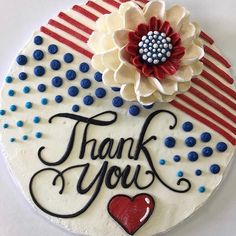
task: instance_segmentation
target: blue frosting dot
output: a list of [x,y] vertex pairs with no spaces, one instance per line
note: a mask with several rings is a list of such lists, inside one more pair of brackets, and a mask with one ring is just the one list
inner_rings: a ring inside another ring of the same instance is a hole
[[213,153],[213,149],[210,147],[204,147],[202,150],[202,155],[205,157],[210,157]]
[[35,36],[34,41],[35,44],[37,45],[41,45],[43,42],[43,38],[40,36]]
[[176,142],[175,138],[171,137],[167,137],[164,142],[166,147],[171,148],[173,148],[175,146]]
[[56,54],[58,52],[58,48],[55,44],[51,44],[50,46],[49,44],[48,51],[50,54]]
[[6,112],[5,110],[0,110],[0,115],[3,116],[7,113]]
[[34,69],[34,74],[39,77],[43,76],[45,73],[45,68],[41,66],[36,66]]
[[84,73],[88,72],[90,68],[88,64],[84,62],[82,63],[81,63],[79,67],[80,71]]
[[120,90],[120,88],[118,87],[112,87],[111,89],[115,92],[119,92]]
[[198,190],[200,193],[204,193],[206,190],[204,186],[200,186]]
[[57,95],[55,98],[55,102],[57,103],[61,103],[63,101],[63,97],[61,95]]
[[82,79],[80,83],[81,87],[85,89],[87,89],[91,87],[91,81],[88,79]]
[[175,162],[179,162],[181,159],[182,158],[178,155],[175,155],[173,158],[173,159]]
[[25,106],[27,109],[31,109],[33,105],[31,102],[27,102],[26,101]]
[[23,127],[24,126],[24,122],[22,121],[17,121],[16,125],[18,126],[16,127]]
[[213,174],[218,174],[220,171],[220,166],[218,164],[214,164],[210,166],[210,172]]
[[129,114],[133,116],[135,116],[139,115],[140,111],[140,108],[138,106],[134,105],[133,105],[129,107]]
[[162,158],[159,162],[160,165],[165,165],[166,161],[163,159]]
[[68,93],[69,95],[73,97],[77,96],[79,92],[79,89],[75,86],[71,86],[70,88],[69,86]]
[[198,160],[198,153],[197,153],[193,151],[191,152],[189,152],[188,155],[188,160],[192,162],[194,162]]
[[30,92],[30,88],[27,86],[26,85],[23,89],[23,92],[26,94]]
[[196,142],[196,139],[193,137],[189,137],[185,139],[185,143],[188,147],[192,147],[195,146]]
[[42,137],[42,133],[40,132],[36,132],[35,136],[38,140],[39,139]]
[[115,107],[121,107],[124,103],[123,99],[121,97],[117,96],[118,97],[114,97],[112,101],[112,105]]
[[10,142],[13,142],[11,143],[15,142],[15,138],[10,138]]
[[66,53],[64,56],[64,60],[66,63],[70,63],[73,62],[74,58],[74,56],[70,53]]
[[48,103],[48,99],[46,98],[42,98],[41,101],[42,106],[43,105],[47,105]]
[[72,80],[74,80],[75,79],[77,75],[75,71],[73,70],[68,70],[66,73],[66,78],[71,81]]
[[11,76],[7,76],[5,80],[7,84],[8,83],[12,83],[13,79]]
[[73,105],[72,108],[73,113],[74,112],[78,112],[80,108],[78,105]]
[[106,90],[103,88],[97,88],[95,92],[96,97],[98,98],[102,98],[106,96]]
[[36,124],[40,123],[40,119],[41,121],[40,117],[36,116],[33,118],[33,122]]
[[55,87],[61,87],[63,83],[63,81],[61,77],[57,76],[53,78],[52,81],[52,85]]
[[39,84],[37,89],[38,89],[39,92],[45,92],[46,90],[46,85],[44,84]]
[[184,173],[181,171],[180,170],[177,174],[178,177],[183,177]]
[[153,106],[153,104],[149,105],[144,105],[143,107],[146,109],[151,109]]
[[14,96],[15,95],[15,91],[13,90],[9,90],[8,93],[9,96]]
[[26,80],[28,76],[25,72],[21,72],[20,74],[19,72],[18,78],[23,81],[24,80]]
[[196,177],[197,176],[201,176],[202,175],[202,171],[199,169],[198,168],[195,172]]
[[16,60],[18,64],[24,66],[22,65],[26,65],[28,60],[26,56],[24,55],[19,55]]
[[211,134],[209,132],[205,132],[201,134],[200,138],[202,142],[209,142],[211,139]]
[[102,82],[102,74],[100,72],[96,72],[94,75],[94,79],[98,82]]
[[182,126],[182,129],[186,132],[190,132],[193,128],[193,124],[192,123],[188,121],[189,122],[185,122]]
[[17,110],[17,106],[15,105],[11,105],[10,108],[11,111],[13,112]]
[[10,126],[6,123],[4,125],[3,123],[3,128],[6,129]]
[[41,50],[35,50],[33,53],[33,58],[38,61],[42,60],[44,57],[44,52]]
[[61,67],[61,62],[58,60],[52,60],[50,64],[51,69],[55,70],[59,70]]
[[28,136],[26,135],[25,135],[21,138],[25,141],[28,140]]
[[221,152],[225,152],[226,151],[228,147],[226,143],[222,142],[218,142],[220,143],[217,143],[216,147],[217,151]]
[[94,102],[94,98],[92,96],[88,95],[84,97],[83,100],[84,104],[89,106],[93,104]]

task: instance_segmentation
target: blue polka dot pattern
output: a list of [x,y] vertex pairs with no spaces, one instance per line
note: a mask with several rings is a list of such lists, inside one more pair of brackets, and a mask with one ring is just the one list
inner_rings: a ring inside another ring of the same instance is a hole
[[196,143],[196,139],[193,137],[189,137],[185,139],[185,142],[186,146],[191,147],[195,146]]
[[24,126],[24,122],[22,121],[17,121],[16,126],[19,127],[23,127]]
[[210,166],[210,172],[213,174],[218,174],[220,171],[220,166],[218,164],[214,164]]
[[120,90],[120,88],[116,87],[112,87],[112,90],[115,92],[119,92]]
[[95,92],[96,97],[98,98],[102,98],[106,96],[106,90],[103,88],[97,88]]
[[198,191],[201,193],[204,193],[206,190],[204,186],[200,186],[202,187],[199,187]]
[[39,92],[45,92],[46,90],[46,85],[44,84],[39,84],[37,89],[38,89]]
[[225,152],[226,151],[228,147],[226,143],[222,142],[218,142],[220,143],[217,143],[216,147],[217,151],[221,152]]
[[6,112],[5,110],[0,110],[0,115],[3,116],[7,113]]
[[34,40],[34,44],[37,45],[42,45],[43,42],[43,38],[40,36],[35,36]]
[[25,106],[27,109],[31,109],[33,105],[32,104],[31,102],[26,102]]
[[22,138],[23,142],[24,141],[28,140],[28,136],[26,135],[25,134]]
[[10,107],[10,111],[15,112],[17,110],[17,106],[15,105],[11,105]]
[[88,64],[84,62],[80,64],[79,68],[82,73],[84,73],[88,72],[90,68]]
[[195,172],[196,177],[197,176],[201,176],[202,175],[202,171],[199,169],[198,168]]
[[53,78],[52,80],[52,84],[54,87],[58,87],[57,88],[62,86],[63,82],[62,78],[58,76],[57,76]]
[[179,162],[181,159],[182,158],[178,155],[175,155],[173,158],[173,159],[175,162]]
[[26,85],[23,89],[23,93],[28,94],[30,92],[30,88],[27,86]]
[[14,143],[12,142],[15,142],[15,138],[11,138],[10,141],[10,142]]
[[144,108],[149,110],[150,109],[153,107],[153,103],[152,105],[147,105],[143,106]]
[[87,89],[91,87],[91,81],[88,79],[82,79],[80,82],[81,87],[85,89]]
[[179,171],[177,174],[178,177],[183,177],[183,175],[184,175],[182,171]]
[[167,162],[163,159],[162,158],[159,162],[160,165],[165,165],[166,163]]
[[213,153],[213,149],[210,147],[204,147],[202,150],[202,155],[205,157],[210,157]]
[[66,73],[66,78],[71,81],[75,79],[76,77],[77,76],[75,71],[73,70],[68,70]]
[[27,64],[28,60],[26,56],[24,55],[19,55],[16,60],[17,63],[22,66]]
[[35,135],[36,138],[39,139],[42,137],[42,133],[41,132],[37,132]]
[[42,98],[41,101],[42,106],[43,105],[47,105],[48,103],[48,99],[46,98]]
[[70,88],[69,86],[68,93],[69,95],[73,97],[77,96],[79,92],[79,89],[75,86],[71,86]]
[[94,100],[92,96],[88,95],[84,97],[83,100],[84,104],[88,106],[92,105],[94,102]]
[[48,51],[50,54],[56,54],[58,52],[58,48],[55,44],[51,44],[50,46],[49,44]]
[[164,142],[166,147],[171,148],[173,148],[175,146],[176,142],[176,140],[172,137],[167,137]]
[[24,72],[20,72],[22,73],[19,73],[18,78],[23,81],[27,79],[28,75]]
[[61,64],[59,60],[52,60],[50,64],[51,69],[54,70],[59,70],[61,68]]
[[40,77],[44,75],[45,73],[45,68],[41,66],[36,66],[34,69],[34,74],[38,77]]
[[8,84],[12,83],[13,79],[12,77],[8,76],[7,76],[5,80],[7,84],[8,82]]
[[57,103],[61,103],[63,101],[63,97],[61,95],[57,95],[55,98],[55,102]]
[[186,132],[188,132],[192,131],[193,127],[193,124],[192,123],[188,121],[189,122],[186,122],[182,125],[182,129]]
[[96,72],[94,75],[94,79],[98,82],[102,82],[102,74],[100,72]]
[[73,105],[72,108],[73,113],[74,112],[78,112],[80,108],[78,105]]
[[9,90],[8,93],[8,95],[12,97],[13,96],[15,95],[15,91],[13,90]]
[[202,142],[209,142],[211,139],[211,134],[209,132],[205,132],[201,134],[200,138]]
[[191,152],[189,152],[188,155],[188,160],[192,162],[194,162],[198,160],[198,153],[197,153],[193,151]]
[[112,105],[115,107],[121,107],[124,103],[124,102],[122,98],[117,96],[118,97],[114,97],[112,101]]
[[66,53],[64,56],[64,60],[66,63],[70,63],[73,62],[74,58],[74,56],[70,53]]
[[44,54],[42,50],[35,50],[33,53],[33,58],[38,61],[42,60],[44,58]]
[[33,122],[36,124],[40,123],[41,120],[40,117],[36,116],[33,118]]
[[10,126],[6,123],[4,125],[3,123],[3,128],[6,129]]
[[133,105],[129,107],[129,114],[133,116],[135,116],[139,115],[140,111],[140,108],[138,106],[134,105]]

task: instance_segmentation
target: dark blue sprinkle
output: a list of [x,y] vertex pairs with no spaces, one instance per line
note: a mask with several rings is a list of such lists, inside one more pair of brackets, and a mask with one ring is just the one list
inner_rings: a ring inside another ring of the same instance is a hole
[[3,128],[6,129],[10,126],[6,123],[4,125],[3,123]]
[[32,103],[30,102],[26,102],[25,106],[27,109],[31,109],[32,107]]
[[3,116],[7,113],[6,112],[5,110],[0,110],[0,115]]
[[16,60],[18,64],[24,66],[22,65],[26,65],[28,60],[26,56],[24,55],[19,55]]
[[42,50],[35,50],[33,54],[33,58],[38,61],[42,60],[44,58],[44,54]]
[[202,150],[202,155],[205,157],[210,157],[213,153],[213,149],[210,147],[204,147]]
[[41,121],[40,117],[36,116],[35,118],[34,116],[33,122],[36,124],[40,123],[40,119]]
[[171,148],[173,148],[175,146],[176,142],[176,140],[172,137],[167,137],[164,142],[166,147]]
[[35,135],[36,138],[39,139],[42,137],[42,133],[41,132],[37,132]]
[[89,106],[93,104],[94,102],[94,100],[92,96],[88,95],[84,97],[83,100],[84,104]]
[[63,83],[63,81],[61,77],[57,76],[53,78],[51,82],[54,87],[61,87]]
[[69,86],[68,93],[69,95],[73,97],[77,96],[79,92],[79,89],[75,86],[71,86],[70,88]]
[[61,95],[57,95],[55,98],[55,100],[57,103],[61,103],[63,101],[63,97]]
[[66,53],[64,56],[64,60],[66,63],[70,63],[73,62],[74,58],[74,56],[70,53]]
[[188,147],[192,147],[195,146],[196,142],[196,139],[193,137],[189,137],[185,139],[185,143]]
[[9,90],[8,93],[9,96],[14,96],[15,95],[15,91],[13,90]]
[[12,77],[8,76],[7,76],[5,80],[7,84],[8,83],[12,83],[13,79]]
[[39,84],[37,89],[38,89],[39,92],[45,92],[46,90],[46,85],[44,84]]
[[135,116],[139,115],[140,111],[140,108],[138,106],[134,105],[133,105],[129,107],[129,114],[133,116]]
[[189,152],[188,155],[188,160],[192,162],[194,162],[198,160],[198,154],[196,152],[192,151],[193,152]]
[[26,135],[25,135],[21,138],[25,141],[28,140],[28,136]]
[[94,79],[98,82],[102,82],[102,74],[100,72],[96,72],[94,75]]
[[188,132],[192,131],[193,127],[193,124],[190,122],[186,122],[182,125],[182,129],[186,132]]
[[166,161],[163,159],[162,158],[159,162],[160,165],[165,165]]
[[153,106],[153,104],[149,105],[142,106],[146,109],[151,109]]
[[179,171],[177,174],[178,177],[183,177],[183,175],[184,175],[182,171]]
[[48,99],[46,98],[42,98],[41,101],[42,106],[43,105],[47,105],[48,103]]
[[225,152],[226,151],[228,147],[226,143],[222,142],[218,142],[220,143],[217,143],[216,147],[217,151],[221,152]]
[[122,98],[117,96],[118,97],[114,97],[112,101],[112,105],[115,107],[121,107],[124,103],[124,102]]
[[41,66],[36,66],[34,69],[34,74],[39,77],[43,76],[45,73],[45,68]]
[[201,193],[204,193],[206,189],[204,188],[206,187],[203,186],[199,187],[198,191]]
[[37,45],[41,45],[43,42],[43,38],[40,36],[36,36],[34,39],[34,43]]
[[11,111],[13,112],[17,110],[17,106],[15,105],[11,105],[10,108]]
[[22,121],[17,121],[16,125],[18,126],[16,127],[23,127],[24,126],[24,122]]
[[50,64],[51,69],[54,70],[59,70],[61,68],[61,64],[59,60],[52,60]]
[[21,80],[26,80],[28,76],[27,75],[25,72],[21,72],[20,74],[19,72],[18,78]]
[[78,112],[80,108],[78,105],[73,105],[72,108],[73,113],[74,112]]
[[66,78],[71,81],[72,80],[74,80],[75,79],[77,75],[75,71],[73,70],[68,70],[66,73]]
[[15,138],[11,138],[10,141],[11,142],[15,142]]
[[202,175],[202,171],[199,169],[198,168],[195,172],[196,177],[197,176],[201,176]]
[[82,79],[80,82],[81,87],[85,89],[87,89],[91,87],[91,81],[88,79]]
[[205,132],[201,134],[200,138],[202,142],[209,142],[211,139],[211,134],[207,132]]
[[56,54],[58,52],[58,48],[55,44],[51,44],[50,46],[49,44],[48,51],[50,54]]
[[112,87],[112,90],[115,92],[119,92],[120,90],[120,88],[118,87]]
[[220,166],[216,164],[214,164],[210,166],[210,172],[213,174],[218,174],[220,171]]
[[23,89],[23,92],[26,94],[30,92],[30,88],[27,86],[26,85]]
[[97,88],[95,92],[96,97],[98,98],[102,98],[106,96],[106,90],[103,88]]
[[181,159],[182,158],[178,155],[175,155],[173,158],[173,159],[175,162],[179,162]]
[[81,63],[79,67],[80,71],[84,73],[88,72],[90,68],[88,64],[84,62],[82,63]]

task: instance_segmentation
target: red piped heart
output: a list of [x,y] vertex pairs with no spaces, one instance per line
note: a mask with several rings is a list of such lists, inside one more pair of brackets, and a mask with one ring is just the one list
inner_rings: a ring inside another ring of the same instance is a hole
[[148,221],[153,212],[155,204],[154,199],[148,194],[139,194],[131,198],[131,197],[125,195],[117,195],[115,196],[109,201],[108,206],[108,211],[111,216],[115,221],[119,223],[128,234],[132,235]]

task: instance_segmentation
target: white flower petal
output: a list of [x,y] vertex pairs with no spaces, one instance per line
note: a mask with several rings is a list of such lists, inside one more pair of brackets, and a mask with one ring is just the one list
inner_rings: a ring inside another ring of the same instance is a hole
[[135,91],[138,96],[143,97],[147,97],[151,95],[156,91],[156,87],[154,86],[152,82],[152,78],[150,77],[141,77],[140,79],[136,81],[135,86]]
[[128,101],[133,101],[137,100],[137,99],[134,89],[134,84],[125,84],[121,86],[121,90],[120,91],[122,98],[123,98]]
[[188,91],[191,86],[191,82],[190,81],[188,82],[178,83],[178,92],[181,92],[182,93],[187,91],[187,89]]
[[194,22],[191,23],[194,24],[194,25],[196,29],[196,36],[199,36],[202,30],[198,23]]
[[92,49],[93,52],[97,54],[98,53],[102,53],[104,51],[103,48],[103,39],[104,33],[96,31],[94,31],[91,35],[87,43],[90,49]]
[[106,19],[106,24],[109,32],[113,32],[118,29],[123,28],[123,20],[120,15],[118,11],[114,12],[108,15],[108,17]]
[[156,91],[154,93],[147,97],[137,96],[138,102],[143,105],[147,105],[145,106],[151,105],[156,102],[160,102],[164,101],[162,99],[162,95]]
[[102,54],[95,54],[92,58],[91,63],[93,68],[101,72],[102,72],[106,69],[103,64],[102,58]]
[[151,1],[146,4],[143,10],[146,21],[149,21],[151,17],[155,17],[159,19],[163,20],[165,15],[165,2],[161,0],[157,0],[159,1]]
[[177,82],[183,82],[190,81],[192,79],[193,75],[193,71],[191,67],[192,66],[181,66],[179,69],[174,75],[166,77],[169,79]]
[[128,52],[126,51],[126,47],[124,46],[121,50],[120,48],[119,54],[119,58],[121,62],[128,63],[130,60],[130,56]]
[[119,10],[119,14],[123,17],[125,15],[126,11],[130,9],[132,7],[138,7],[137,4],[136,4],[133,2],[131,1],[127,1],[129,2],[126,2],[120,5]]
[[120,63],[118,55],[119,50],[115,48],[115,49],[110,50],[104,53],[102,57],[103,63],[103,64],[105,67],[114,71],[119,67]]
[[105,32],[103,33],[107,32],[108,29],[106,24],[107,20],[106,19],[108,16],[108,14],[104,14],[106,15],[102,15],[101,18],[100,16],[96,22],[96,30],[100,32]]
[[114,42],[116,45],[117,46],[120,48],[125,47],[123,46],[127,45],[128,41],[128,36],[129,32],[131,32],[130,30],[122,29],[120,30],[118,30],[114,32],[113,37]]
[[102,77],[103,81],[104,84],[110,87],[120,87],[120,84],[115,81],[114,78],[114,72],[108,69],[107,68],[104,72]]
[[162,95],[162,102],[170,102],[174,100],[176,96],[176,94],[172,94],[174,95]]
[[144,23],[145,21],[145,19],[141,10],[142,9],[140,9],[136,7],[132,7],[128,9],[125,13],[125,27],[126,29],[135,30],[139,24]]
[[163,94],[166,95],[172,95],[178,91],[178,82],[177,82],[166,78],[162,80],[161,83],[163,90]]
[[102,42],[103,50],[105,51],[115,48],[115,45],[113,41],[112,34],[104,34],[103,39],[102,37],[103,43]]
[[179,33],[181,37],[182,43],[184,47],[188,47],[192,42],[194,39],[196,35],[196,29],[194,25],[192,23],[188,22],[188,23],[182,25],[181,29],[180,29]]
[[202,62],[198,61],[190,65],[193,72],[193,76],[196,76],[201,74],[203,70],[204,66]]

